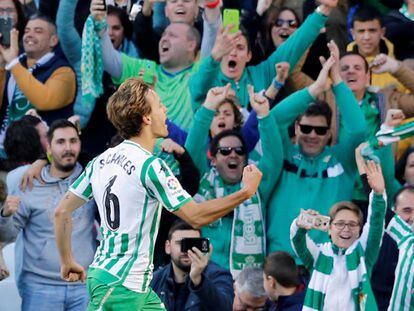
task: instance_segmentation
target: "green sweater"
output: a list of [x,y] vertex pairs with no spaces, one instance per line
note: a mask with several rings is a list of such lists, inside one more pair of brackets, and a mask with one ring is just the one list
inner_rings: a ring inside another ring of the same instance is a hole
[[[285,157],[284,168],[270,199],[267,209],[267,241],[268,253],[279,250],[289,251],[294,256],[289,240],[289,225],[299,213],[301,208],[308,209],[314,209],[326,215],[331,205],[339,201],[351,199],[357,170],[354,154],[354,149],[364,140],[366,129],[366,122],[353,94],[345,84],[341,83],[333,87],[336,101],[342,112],[342,118],[345,125],[344,130],[341,130],[339,143],[333,147],[326,146],[320,155],[313,157],[309,157],[303,154],[298,145],[292,145],[287,133],[287,125],[292,123],[299,114],[303,113],[313,100],[306,88],[288,97],[272,109],[272,114],[285,132],[282,136],[284,143]],[[318,242],[326,241],[326,235],[314,231],[311,236]]]
[[168,73],[161,65],[149,60],[130,57],[123,53],[122,54],[122,59],[123,69],[121,77],[118,79],[114,79],[115,84],[120,84],[129,78],[134,77],[138,77],[140,70],[146,70],[153,71],[156,81],[155,89],[167,109],[167,115],[169,119],[185,130],[189,129],[191,125],[193,117],[193,112],[191,106],[191,100],[188,82],[191,74],[197,71],[199,63],[196,63],[181,71],[174,74]]
[[220,63],[216,61],[210,56],[202,60],[198,71],[191,76],[189,82],[193,108],[194,111],[198,109],[204,100],[209,89],[216,86],[223,86],[230,83],[243,107],[248,107],[249,99],[247,88],[248,83],[253,85],[255,90],[259,91],[267,88],[271,83],[276,74],[275,71],[275,64],[279,62],[286,61],[290,63],[291,71],[293,69],[300,58],[311,45],[319,34],[324,25],[327,18],[317,13],[312,13],[305,21],[300,28],[270,55],[268,59],[255,66],[250,66],[246,67],[239,81],[235,81],[226,77],[221,70]]
[[[263,148],[263,155],[258,166],[263,173],[262,180],[259,187],[259,193],[261,201],[262,210],[262,214],[265,215],[264,207],[266,206],[269,198],[282,168],[283,158],[283,152],[281,139],[274,118],[268,116],[259,120],[259,131]],[[188,136],[185,147],[192,157],[202,176],[209,168],[206,152],[208,141],[208,133],[212,119],[214,116],[214,111],[207,109],[203,105],[195,115],[195,125],[191,129]],[[224,268],[229,269],[229,259],[233,218],[231,213],[215,222],[202,228],[202,235],[209,238],[214,248],[211,259]],[[231,193],[240,189],[240,183],[226,186],[226,193]]]

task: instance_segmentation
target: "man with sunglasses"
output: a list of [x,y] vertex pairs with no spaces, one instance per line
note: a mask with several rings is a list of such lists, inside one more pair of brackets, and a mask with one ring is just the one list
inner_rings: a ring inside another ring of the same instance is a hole
[[[221,218],[217,221],[202,228],[202,236],[209,238],[214,247],[211,259],[224,268],[229,269],[234,277],[246,266],[261,266],[264,262],[266,249],[265,244],[264,220],[265,218],[264,209],[281,170],[283,161],[282,143],[275,120],[269,113],[269,103],[265,97],[253,93],[252,87],[249,88],[250,103],[258,115],[259,129],[263,154],[258,166],[263,173],[263,177],[259,187],[258,194],[238,206],[234,212]],[[226,95],[229,86],[213,88],[210,92],[202,111],[197,111],[195,119],[198,126],[192,128],[187,139],[186,146],[196,163],[202,177],[198,193],[195,197],[196,201],[200,202],[221,197],[238,191],[242,184],[241,180],[243,168],[247,165],[248,156],[246,146],[243,137],[238,131],[226,130],[219,133],[212,139],[210,145],[211,167],[207,165],[206,151],[198,147],[207,144],[208,133],[215,110],[214,105],[218,105]]]
[[[354,150],[363,141],[366,130],[365,120],[351,91],[342,80],[339,74],[339,50],[330,44],[331,56],[325,63],[317,79],[312,85],[293,94],[277,105],[272,109],[271,114],[277,119],[279,127],[287,129],[291,123],[295,121],[294,131],[295,135],[295,143],[290,142],[287,130],[281,135],[284,142],[284,161],[283,170],[267,207],[267,247],[268,253],[280,250],[290,252],[299,263],[298,257],[294,254],[289,241],[289,225],[299,212],[301,208],[313,208],[326,215],[330,206],[335,202],[351,199],[357,168],[355,164]],[[332,111],[327,103],[315,100],[326,88],[328,73],[333,83],[332,90],[342,114],[344,129],[341,133],[339,143],[330,148]],[[319,242],[325,241],[327,237],[319,232],[312,232],[312,238]]]

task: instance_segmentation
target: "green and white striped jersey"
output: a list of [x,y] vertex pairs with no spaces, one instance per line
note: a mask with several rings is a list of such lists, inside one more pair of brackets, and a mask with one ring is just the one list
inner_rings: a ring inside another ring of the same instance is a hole
[[178,181],[166,164],[136,143],[127,140],[117,146],[109,149],[91,161],[81,175],[74,183],[69,190],[86,201],[94,198],[98,207],[101,220],[101,231],[103,238],[90,267],[94,270],[99,269],[105,277],[101,279],[111,285],[122,285],[136,292],[146,292],[152,277],[153,261],[153,251],[158,229],[162,204],[170,212],[176,211],[183,205],[191,200],[191,196],[183,189]]
[[405,222],[397,215],[395,215],[387,227],[386,231],[397,244],[399,249],[399,254],[398,263],[395,272],[395,280],[392,295],[388,309],[390,311],[405,311],[414,310],[414,233],[411,228],[410,225]]

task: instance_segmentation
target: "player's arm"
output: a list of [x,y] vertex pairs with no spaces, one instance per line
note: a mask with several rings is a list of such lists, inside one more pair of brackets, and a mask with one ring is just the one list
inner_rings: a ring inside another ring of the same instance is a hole
[[73,257],[71,247],[72,219],[71,214],[72,216],[73,211],[85,204],[87,202],[73,193],[68,191],[60,201],[55,211],[55,217],[54,222],[56,241],[58,250],[59,250],[61,262],[61,276],[64,280],[72,282],[80,280],[84,282],[86,274],[83,267],[76,263]]
[[194,201],[190,201],[174,212],[174,214],[181,218],[195,228],[199,228],[213,222],[229,213],[240,204],[254,195],[258,188],[262,175],[259,169],[253,165],[249,165],[244,168],[242,182],[243,186],[240,190],[224,197],[206,201],[201,203],[197,203]]

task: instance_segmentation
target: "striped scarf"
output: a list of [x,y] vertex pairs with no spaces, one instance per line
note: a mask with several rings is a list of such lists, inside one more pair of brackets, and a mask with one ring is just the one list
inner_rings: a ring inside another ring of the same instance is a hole
[[[330,242],[320,245],[320,250],[321,252],[316,261],[312,275],[305,298],[303,310],[307,311],[316,310],[323,310],[326,291],[333,268],[334,258],[341,250]],[[360,243],[358,242],[346,250],[345,254],[346,258],[346,267],[349,277],[350,284],[352,289],[352,295],[357,310],[365,310],[370,311],[375,309],[367,308],[367,300],[370,295],[373,300],[372,291],[369,280],[365,263],[364,252]]]
[[[384,219],[386,208],[386,194],[379,195],[371,192],[368,213],[367,222],[364,226],[361,236],[346,250],[340,249],[331,242],[316,245],[306,233],[306,230],[297,228],[296,220],[292,223],[291,230],[291,237],[292,245],[296,253],[302,260],[306,268],[313,269],[311,277],[306,294],[303,310],[307,311],[324,310],[325,299],[334,264],[334,259],[340,252],[344,252],[345,260],[345,269],[347,272],[353,300],[356,311],[374,311],[378,310],[370,283],[370,278],[371,270],[377,258],[384,230]],[[338,291],[341,285],[342,284],[338,284]]]
[[[253,197],[245,201],[234,210],[231,236],[230,259],[230,270],[234,279],[245,266],[262,266],[264,262],[266,249],[264,232],[265,231],[264,223],[259,195],[256,193]],[[196,201],[201,202],[225,196],[231,194],[227,189],[223,180],[220,176],[215,168],[211,168],[203,177],[201,181],[198,193],[195,197]],[[237,190],[241,187],[240,183],[232,190]]]
[[398,310],[405,311],[413,310],[414,302],[414,234],[413,230],[408,223],[405,222],[396,214],[390,222],[386,230],[389,235],[398,245],[399,251],[398,263],[395,272],[395,278],[392,295],[388,309],[390,311]]

